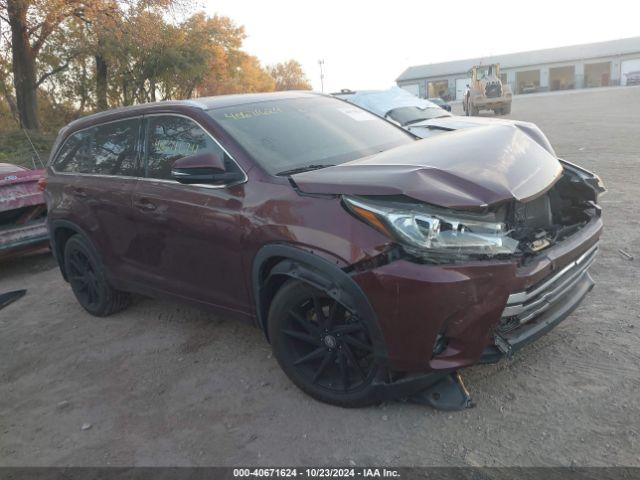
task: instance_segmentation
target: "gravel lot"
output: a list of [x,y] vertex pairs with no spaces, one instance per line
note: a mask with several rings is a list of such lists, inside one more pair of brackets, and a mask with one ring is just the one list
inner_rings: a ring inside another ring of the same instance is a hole
[[[259,330],[177,304],[141,298],[128,310],[105,320],[91,317],[80,308],[49,255],[39,255],[0,264],[0,292],[27,287],[28,296],[0,311],[0,465],[164,465],[351,464],[499,466],[640,465],[640,214],[638,210],[640,191],[640,86],[519,97],[514,100],[511,117],[536,122],[547,134],[559,155],[599,173],[610,191],[602,198],[606,226],[600,256],[591,270],[597,286],[574,314],[549,334],[510,361],[468,369],[462,373],[478,407],[463,412],[446,413],[415,405],[392,403],[366,409],[348,410],[321,404],[300,393],[281,372]],[[619,255],[620,247],[635,257],[633,261]]]

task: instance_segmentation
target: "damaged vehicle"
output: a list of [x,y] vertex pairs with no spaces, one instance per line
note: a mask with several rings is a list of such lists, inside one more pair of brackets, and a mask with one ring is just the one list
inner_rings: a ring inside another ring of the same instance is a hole
[[336,97],[365,109],[400,126],[420,138],[425,138],[448,132],[469,128],[492,125],[513,125],[520,129],[555,157],[555,153],[545,134],[533,123],[524,121],[483,117],[453,115],[444,111],[429,100],[421,99],[399,87],[393,87],[387,90],[372,90],[355,92],[345,90],[338,94],[334,94]]
[[329,96],[307,92],[280,92],[216,97],[141,105],[97,114],[73,122],[60,132],[48,169],[47,200],[52,250],[79,303],[91,314],[104,317],[127,307],[131,292],[184,301],[255,323],[264,333],[280,366],[293,383],[317,400],[343,406],[362,406],[394,398],[409,398],[441,408],[463,408],[471,404],[457,372],[473,364],[496,361],[540,337],[568,316],[594,285],[588,271],[597,253],[602,226],[598,196],[604,189],[597,175],[557,158],[514,125],[488,125],[421,140],[374,114]]
[[42,192],[45,169],[32,170],[8,163],[0,163],[0,259],[22,254],[48,247],[48,235],[45,221],[46,215],[46,206]]
[[437,98],[431,98],[428,100],[437,106],[448,112],[451,112],[451,106],[439,97],[435,97]]

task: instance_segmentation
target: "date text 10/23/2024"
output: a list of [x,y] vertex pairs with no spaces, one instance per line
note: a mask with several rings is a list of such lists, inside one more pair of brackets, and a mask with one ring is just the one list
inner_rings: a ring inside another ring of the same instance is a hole
[[237,468],[232,471],[235,478],[261,477],[272,478],[344,478],[400,478],[399,470],[383,468]]

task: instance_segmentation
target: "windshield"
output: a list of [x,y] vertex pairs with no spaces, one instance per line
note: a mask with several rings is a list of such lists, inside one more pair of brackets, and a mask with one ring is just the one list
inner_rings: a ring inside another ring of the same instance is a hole
[[297,169],[314,168],[342,163],[415,141],[413,137],[375,115],[357,107],[336,99],[320,96],[259,102],[209,110],[209,114],[261,165],[272,175]]
[[400,125],[404,126],[424,120],[441,117],[450,116],[446,111],[439,107],[422,108],[416,107],[402,107],[390,110],[386,115],[400,124]]
[[478,79],[482,79],[493,75],[492,68],[491,66],[485,66],[483,67],[478,67],[477,70],[477,77]]

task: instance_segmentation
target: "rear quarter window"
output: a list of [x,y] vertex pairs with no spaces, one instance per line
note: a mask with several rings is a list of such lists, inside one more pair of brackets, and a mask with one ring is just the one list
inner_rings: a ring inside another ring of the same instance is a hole
[[80,173],[85,171],[90,162],[90,147],[91,133],[88,129],[71,135],[65,142],[58,154],[54,163],[55,170],[61,172],[69,172]]
[[137,172],[137,145],[141,121],[138,118],[108,123],[75,133],[69,137],[61,149],[53,165],[56,171],[60,172],[111,175],[122,176],[135,176]]

